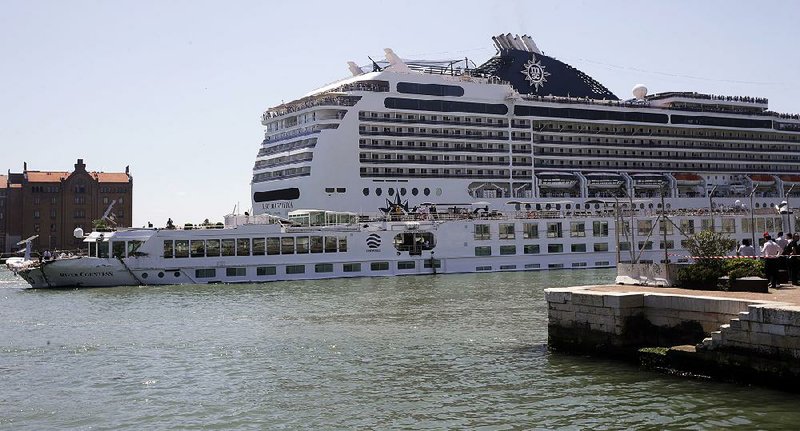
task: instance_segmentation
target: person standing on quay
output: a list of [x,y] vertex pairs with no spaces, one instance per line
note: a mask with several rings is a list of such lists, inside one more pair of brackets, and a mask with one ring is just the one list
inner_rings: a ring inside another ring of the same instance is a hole
[[765,265],[765,272],[770,284],[773,289],[778,287],[779,257],[783,250],[772,238],[769,234],[764,237],[766,241],[762,247],[761,252]]

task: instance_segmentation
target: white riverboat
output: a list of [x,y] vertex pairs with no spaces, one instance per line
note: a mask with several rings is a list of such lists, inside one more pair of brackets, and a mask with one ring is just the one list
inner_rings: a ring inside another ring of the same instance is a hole
[[608,267],[618,262],[682,260],[685,236],[701,229],[719,229],[738,239],[760,237],[762,232],[791,231],[797,220],[774,209],[784,200],[792,208],[800,158],[800,116],[770,112],[765,98],[673,92],[648,95],[645,86],[635,85],[632,99],[622,100],[587,74],[541,52],[530,37],[494,36],[497,55],[478,66],[469,61],[405,61],[387,48],[385,60],[362,68],[350,62],[350,76],[263,112],[264,138],[258,149],[251,184],[253,216],[229,216],[221,229],[129,229],[88,234],[84,256],[28,263],[18,272],[35,287],[194,283],[226,283],[336,277]]

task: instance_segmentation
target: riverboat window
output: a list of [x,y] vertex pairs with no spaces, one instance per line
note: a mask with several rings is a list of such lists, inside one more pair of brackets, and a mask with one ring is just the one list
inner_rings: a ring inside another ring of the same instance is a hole
[[338,242],[339,240],[339,252],[347,252],[347,237],[339,237]]
[[575,253],[580,252],[586,252],[586,244],[581,244],[583,243],[579,244],[572,244],[571,247],[571,252]]
[[435,268],[441,268],[441,261],[440,259],[436,259],[430,258],[432,259],[427,259],[423,262],[424,268],[428,269]]
[[670,221],[664,220],[660,220],[659,223],[659,233],[664,234],[665,232],[669,235],[673,234],[674,230],[673,225]]
[[311,239],[311,253],[322,253],[323,251],[323,237],[321,236],[312,236]]
[[595,243],[593,248],[595,252],[605,252],[609,250],[609,246],[608,243]]
[[542,266],[541,265],[537,263],[532,263],[534,264],[525,264],[524,268],[527,269],[538,269]]
[[294,238],[295,237],[282,237],[281,240],[281,254],[294,254],[295,250],[294,243],[295,243]]
[[652,220],[638,220],[637,223],[637,233],[640,235],[646,235],[650,234],[651,231],[653,226],[652,225]]
[[523,223],[523,238],[528,239],[534,239],[539,237],[538,230],[538,223]]
[[189,257],[189,240],[175,240],[175,258],[185,258]]
[[337,238],[332,236],[328,236],[324,237],[324,242],[325,246],[324,251],[327,253],[333,253],[337,252]]
[[317,263],[319,264],[315,264],[315,272],[318,273],[332,273],[333,271],[333,264],[327,263]]
[[705,218],[701,219],[701,230],[712,230],[713,220],[713,218]]
[[515,239],[515,224],[511,223],[500,223],[499,226],[499,239]]
[[548,264],[548,269],[556,269],[563,268],[564,266],[563,264],[559,263],[552,263]]
[[205,240],[190,240],[191,257],[196,258],[201,257],[205,257]]
[[548,244],[548,253],[559,253],[563,252],[563,245],[561,244]]
[[236,241],[236,256],[250,256],[250,238],[238,238]]
[[196,269],[195,272],[195,278],[212,278],[216,276],[216,269],[214,268],[205,268],[201,269]]
[[92,257],[96,257],[97,255],[97,250],[96,243],[94,242],[89,242],[88,245],[88,256]]
[[474,224],[474,240],[491,240],[490,228],[489,224]]
[[653,245],[652,241],[639,241],[638,245],[639,249],[640,250],[644,249],[645,250],[652,250],[653,247],[651,246]]
[[619,250],[622,251],[629,251],[630,249],[630,243],[628,242],[620,242],[619,245]]
[[404,232],[396,235],[394,239],[394,246],[399,251],[408,251],[410,255],[420,255],[425,250],[430,250],[435,246],[433,234],[429,232]]
[[252,243],[252,252],[253,256],[263,256],[265,253],[266,246],[265,245],[265,239],[263,238],[253,238]]
[[516,246],[514,245],[501,245],[500,248],[500,255],[512,255],[516,254]]
[[206,257],[216,257],[220,256],[220,239],[210,239],[206,241]]
[[112,257],[117,258],[122,258],[126,257],[125,254],[125,242],[123,241],[112,241],[111,245],[112,251]]
[[304,254],[309,253],[309,237],[296,237],[296,253],[300,254]]
[[163,251],[164,258],[172,258],[174,257],[173,248],[173,241],[171,240],[164,240],[164,244]]
[[226,276],[229,277],[242,277],[246,276],[246,268],[242,267],[230,267],[226,268]]
[[397,265],[398,270],[403,270],[414,269],[415,267],[415,262],[413,261],[399,261],[398,260]]
[[287,275],[288,274],[301,274],[305,273],[305,266],[303,265],[287,265],[285,269]]
[[585,237],[585,222],[579,221],[570,222],[570,237]]
[[608,237],[608,222],[602,221],[594,221],[593,224],[593,237]]
[[343,264],[343,272],[361,272],[361,264],[359,263],[347,263]]
[[562,227],[562,222],[547,222],[547,238],[563,238]]
[[389,269],[389,262],[372,262],[370,265],[370,269],[373,271],[385,271]]
[[280,238],[276,237],[270,237],[266,239],[267,251],[267,255],[275,255],[280,254]]
[[491,246],[477,246],[479,247],[475,247],[475,256],[490,256],[491,254]]
[[276,275],[277,271],[275,266],[260,266],[262,267],[257,267],[256,270],[257,276],[263,276]]
[[668,240],[666,241],[662,241],[660,242],[660,246],[659,248],[663,250],[664,249],[674,249],[674,241],[672,240]]
[[722,231],[725,233],[736,233],[736,228],[735,219],[729,218],[723,218],[722,221]]
[[131,256],[135,255],[143,243],[143,241],[137,240],[132,240],[128,242],[127,247],[127,256]]
[[585,262],[573,262],[571,266],[574,267],[586,267],[587,265],[587,263]]
[[235,252],[235,239],[221,239],[221,252],[222,256],[234,256]]
[[523,246],[524,254],[539,254],[540,252],[540,246],[537,244],[527,244]]
[[490,271],[492,270],[492,266],[478,266],[474,269],[477,271]]
[[[680,227],[684,234],[688,235],[696,233],[695,232],[695,224],[693,219],[683,219],[680,223]],[[744,220],[748,222],[750,221],[748,220]]]

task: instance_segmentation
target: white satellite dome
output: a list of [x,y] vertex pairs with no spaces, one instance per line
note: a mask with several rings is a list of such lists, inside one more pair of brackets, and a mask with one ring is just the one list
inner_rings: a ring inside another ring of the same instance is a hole
[[82,228],[78,227],[76,228],[75,228],[73,232],[73,236],[76,238],[81,239],[84,237],[84,232]]
[[638,84],[633,87],[632,92],[635,98],[639,100],[643,100],[647,94],[648,90],[646,86],[642,84]]

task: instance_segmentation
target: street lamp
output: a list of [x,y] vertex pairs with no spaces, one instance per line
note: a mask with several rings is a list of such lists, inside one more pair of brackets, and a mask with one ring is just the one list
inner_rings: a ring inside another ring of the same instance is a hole
[[749,195],[750,203],[750,217],[751,225],[752,241],[753,247],[756,247],[756,241],[754,219],[754,213],[753,196],[757,189],[756,187],[753,187]]

